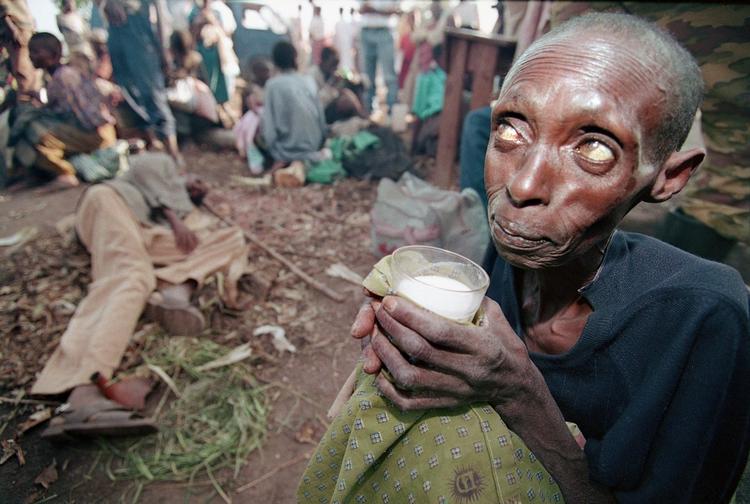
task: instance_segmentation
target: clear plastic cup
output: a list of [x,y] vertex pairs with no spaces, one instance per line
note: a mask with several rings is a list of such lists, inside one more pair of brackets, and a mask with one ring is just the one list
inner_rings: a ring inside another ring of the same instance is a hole
[[428,246],[415,245],[401,247],[393,253],[391,265],[393,294],[408,299],[416,304],[441,316],[462,323],[470,323],[477,311],[489,285],[489,276],[481,267],[469,259],[447,250]]

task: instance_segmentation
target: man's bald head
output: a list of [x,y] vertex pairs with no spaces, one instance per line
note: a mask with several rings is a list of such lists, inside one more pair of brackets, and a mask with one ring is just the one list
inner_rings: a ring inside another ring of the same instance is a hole
[[[703,83],[700,71],[693,57],[665,30],[640,18],[628,14],[612,13],[591,13],[573,19],[559,26],[533,43],[513,65],[505,81],[510,82],[529,60],[537,56],[540,51],[567,41],[577,40],[579,49],[586,50],[587,44],[597,45],[601,49],[602,44],[608,44],[611,51],[592,51],[592,58],[599,58],[603,71],[609,65],[618,65],[628,52],[630,57],[636,56],[643,67],[649,70],[640,76],[633,75],[635,84],[641,83],[653,86],[653,91],[662,95],[653,105],[660,106],[661,114],[649,133],[646,153],[649,161],[658,165],[684,143],[703,95]],[[644,87],[639,95],[643,96],[650,91]]]

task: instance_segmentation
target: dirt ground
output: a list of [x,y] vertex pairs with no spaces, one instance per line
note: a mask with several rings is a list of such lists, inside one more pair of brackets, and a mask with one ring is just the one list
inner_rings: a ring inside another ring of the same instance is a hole
[[[287,337],[298,349],[296,353],[273,354],[256,364],[256,377],[263,383],[278,383],[270,394],[271,411],[267,437],[262,449],[253,453],[235,480],[229,473],[217,475],[234,502],[293,503],[296,486],[317,438],[325,431],[325,412],[355,363],[360,345],[349,336],[349,326],[363,298],[360,287],[323,273],[330,264],[341,263],[364,276],[376,259],[369,252],[369,210],[374,199],[375,183],[347,179],[332,186],[310,186],[298,189],[250,188],[231,181],[232,175],[246,175],[243,161],[232,152],[216,152],[189,145],[184,152],[190,171],[201,174],[213,189],[209,202],[287,257],[306,272],[344,296],[343,304],[328,298],[304,284],[256,247],[251,247],[251,275],[245,289],[250,291],[251,307],[241,314],[228,314],[209,309],[210,328],[203,336],[225,343],[229,334],[240,342],[247,341],[253,329],[262,324],[277,324],[287,329]],[[33,192],[0,195],[0,236],[8,236],[28,226],[38,227],[38,237],[3,261],[0,271],[0,397],[0,439],[12,439],[14,430],[36,409],[34,404],[12,405],[13,391],[28,389],[59,339],[72,312],[63,308],[78,303],[89,280],[88,257],[81,244],[60,236],[54,225],[73,212],[82,189],[76,189],[44,196]],[[104,471],[96,442],[57,445],[39,438],[43,425],[27,431],[19,440],[26,461],[22,467],[14,456],[0,466],[1,502],[112,502],[132,500],[133,488],[129,482],[110,482]],[[140,502],[187,502],[222,501],[209,484],[158,483],[147,486],[141,495]],[[34,480],[55,461],[58,478],[46,489]],[[238,494],[234,490],[257,479],[253,486]]]
[[[201,174],[213,188],[209,202],[245,229],[250,230],[319,281],[346,296],[341,304],[306,286],[257,247],[251,247],[252,271],[246,289],[253,303],[244,313],[228,313],[203,302],[211,326],[202,336],[228,344],[248,341],[252,329],[265,323],[283,326],[298,352],[280,354],[269,351],[268,357],[253,361],[258,379],[263,383],[275,383],[267,438],[262,449],[253,452],[236,478],[226,471],[217,475],[233,502],[291,503],[308,456],[326,427],[325,412],[356,361],[360,346],[348,336],[350,324],[363,297],[358,286],[324,274],[330,264],[341,263],[364,276],[376,259],[369,251],[369,211],[374,200],[376,184],[348,179],[331,186],[309,186],[298,189],[254,188],[232,179],[234,175],[247,175],[243,161],[235,154],[188,145],[184,152],[190,172]],[[38,231],[37,237],[0,262],[0,440],[8,440],[39,405],[13,402],[16,392],[29,389],[34,378],[57,343],[77,302],[82,298],[89,280],[88,254],[66,231],[61,235],[55,224],[73,213],[81,188],[45,195],[31,191],[15,194],[0,193],[0,238],[33,225]],[[134,496],[132,483],[109,481],[97,442],[54,444],[39,438],[43,425],[29,430],[18,439],[25,459],[23,466],[14,454],[0,466],[0,502],[17,503],[66,502],[131,502]],[[223,502],[208,482],[201,481],[191,486],[181,483],[154,483],[145,487],[140,502]],[[625,229],[653,233],[665,210],[652,205],[637,208],[624,224]],[[730,258],[748,280],[746,247]],[[201,303],[211,297],[211,285],[201,295]],[[137,360],[137,347],[131,347],[127,356]],[[1,453],[13,453],[6,443]],[[251,482],[249,489],[237,491]]]

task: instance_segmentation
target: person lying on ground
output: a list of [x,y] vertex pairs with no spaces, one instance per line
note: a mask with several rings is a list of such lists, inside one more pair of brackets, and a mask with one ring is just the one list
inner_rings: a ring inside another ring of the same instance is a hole
[[46,131],[40,135],[33,144],[37,154],[35,165],[40,168],[51,173],[56,177],[52,184],[61,188],[77,186],[78,182],[74,166],[65,159],[71,155],[83,153],[87,154],[99,149],[112,146],[116,142],[115,120],[110,111],[110,100],[100,92],[91,76],[81,72],[78,68],[61,63],[62,51],[62,44],[53,34],[42,32],[33,35],[29,42],[30,57],[35,67],[44,70],[50,77],[46,85],[47,103],[43,106],[50,114],[45,114],[37,121],[32,120],[29,128],[42,128]]
[[326,123],[331,124],[337,121],[357,116],[366,118],[366,114],[359,98],[347,85],[347,81],[337,73],[339,62],[339,55],[337,49],[327,46],[321,50],[321,61],[319,65],[314,65],[309,69],[309,74],[314,80],[317,87],[318,96],[324,109]]
[[91,387],[91,376],[97,373],[108,380],[118,366],[143,310],[172,334],[193,335],[202,332],[204,320],[199,310],[190,303],[191,294],[208,276],[221,271],[224,276],[224,302],[229,306],[238,307],[237,282],[247,267],[247,247],[241,229],[234,227],[216,227],[217,219],[197,209],[207,192],[206,184],[194,176],[179,177],[173,159],[166,154],[153,152],[130,157],[130,170],[112,181],[90,187],[81,197],[76,212],[76,232],[90,253],[92,261],[92,281],[87,296],[80,302],[59,344],[32,387],[32,394],[61,394],[71,391],[72,411],[54,420],[46,436],[57,437],[69,434],[128,434],[154,428],[120,406],[106,400]]
[[280,167],[296,160],[306,161],[319,159],[326,133],[325,116],[313,82],[310,78],[297,72],[297,51],[291,43],[281,40],[273,48],[272,59],[279,72],[266,83],[264,109],[261,124],[261,134],[266,147],[274,161],[274,167]]
[[[750,432],[749,292],[735,269],[681,251],[651,237],[616,230],[619,221],[639,202],[665,202],[683,188],[706,154],[702,148],[681,149],[701,100],[703,85],[696,61],[668,33],[634,16],[610,13],[580,16],[535,41],[511,67],[492,110],[492,129],[485,157],[485,177],[494,254],[486,264],[491,281],[477,325],[462,325],[439,317],[402,298],[387,296],[362,307],[351,330],[356,339],[372,335],[361,365],[373,378],[386,408],[378,418],[421,412],[440,418],[447,409],[487,403],[533,454],[521,450],[521,460],[539,460],[569,502],[729,502],[747,461]],[[481,503],[493,482],[529,485],[528,474],[501,472],[514,456],[444,474],[437,469],[478,449],[501,448],[508,440],[489,434],[476,445],[462,443],[477,436],[474,423],[467,434],[435,449],[434,430],[427,439],[436,459],[412,472],[404,454],[405,475],[378,469],[420,444],[419,431],[413,429],[381,459],[372,458],[366,466],[368,485],[347,487],[352,497],[379,489],[391,495],[396,480],[420,501],[441,477],[450,480],[459,498]],[[377,440],[378,422],[356,422],[324,437],[354,440],[345,453],[366,455]],[[340,414],[366,415],[373,409],[355,394]],[[582,451],[564,420],[576,422],[586,440]],[[307,474],[313,485],[336,486],[312,473]],[[310,464],[327,464],[329,455],[321,452]],[[358,459],[343,457],[343,471]]]

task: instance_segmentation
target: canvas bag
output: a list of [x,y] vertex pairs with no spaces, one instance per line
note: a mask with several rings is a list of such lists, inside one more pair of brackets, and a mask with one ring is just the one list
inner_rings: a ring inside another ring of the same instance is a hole
[[400,246],[419,244],[443,248],[462,255],[476,262],[481,262],[489,242],[489,231],[486,214],[479,196],[473,189],[467,188],[460,192],[439,189],[408,172],[403,174],[397,182],[382,178],[378,186],[376,201],[371,212],[371,227],[372,249],[376,256],[380,257],[391,253]]

